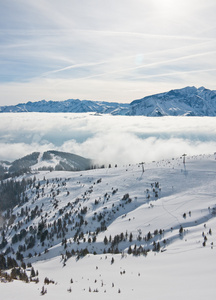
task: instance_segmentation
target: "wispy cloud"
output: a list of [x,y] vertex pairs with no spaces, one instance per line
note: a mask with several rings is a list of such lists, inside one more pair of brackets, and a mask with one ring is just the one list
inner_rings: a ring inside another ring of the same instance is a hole
[[205,73],[216,72],[216,68],[211,68],[213,69],[200,69],[194,70],[182,71],[176,72],[162,73],[150,75],[142,76],[138,76],[135,78],[141,80],[143,79],[147,79],[161,77],[175,76],[177,75],[179,76],[192,74],[201,73]]
[[[140,69],[149,68],[153,67],[172,63],[185,60],[196,58],[202,56],[206,56],[211,55],[216,53],[216,51],[210,51],[212,52],[207,52],[203,53],[188,55],[171,59],[167,60],[152,62],[154,63],[143,64],[138,66],[134,66],[129,68],[120,69],[103,73],[96,74],[84,77],[78,78],[76,79],[88,79],[96,77],[101,77],[105,75],[109,75],[118,73],[122,73],[127,74],[124,72],[129,71],[131,71]],[[174,74],[178,74],[182,72],[175,72],[177,73],[172,73]],[[189,72],[185,71],[185,73],[191,73],[189,70]],[[158,77],[156,76],[149,76],[152,77]],[[210,69],[211,71],[214,69]],[[205,70],[208,71],[208,69]]]
[[[198,43],[195,45],[189,45],[181,47],[173,48],[174,47],[161,50],[155,50],[148,52],[142,52],[138,54],[134,55],[120,56],[113,58],[101,61],[81,63],[79,64],[73,64],[59,69],[53,70],[42,75],[43,76],[47,76],[54,73],[63,72],[71,69],[89,67],[103,65],[108,64],[112,64],[114,69],[116,63],[122,62],[122,65],[128,62],[137,60],[136,61],[137,66],[132,68],[133,69],[139,69],[145,67],[149,67],[162,64],[170,63],[181,60],[189,59],[210,54],[214,54],[216,51],[212,51],[201,53],[197,53],[189,55],[181,56],[170,60],[160,61],[160,60],[153,63],[142,65],[141,63],[144,58],[154,58],[160,55],[175,55],[186,51],[190,52],[191,50],[194,51],[195,46],[197,50],[204,46],[211,46],[211,41],[207,42]],[[122,71],[131,71],[131,67],[128,69],[123,69]],[[55,59],[58,59],[57,55]],[[117,71],[113,71],[113,75],[114,73]]]
[[[163,1],[159,0],[145,1],[136,0],[132,2],[128,0],[112,1],[107,2],[96,0],[90,2],[86,0],[81,1],[57,0],[49,1],[18,0],[0,2],[0,84],[1,88],[0,105],[20,102],[30,97],[33,101],[33,95],[38,95],[38,90],[44,91],[44,86],[48,86],[49,93],[45,92],[39,98],[60,99],[66,94],[68,98],[82,98],[85,90],[85,98],[98,99],[110,100],[110,98],[120,99],[137,98],[144,96],[149,85],[149,80],[154,81],[155,87],[151,89],[153,93],[161,91],[164,86],[168,89],[175,88],[178,81],[184,86],[192,84],[204,86],[215,89],[215,77],[212,70],[216,68],[215,49],[216,44],[215,35],[215,18],[216,2],[211,0],[206,1],[204,6],[202,0]],[[195,69],[209,71],[208,76],[201,78]],[[140,90],[133,96],[126,97],[133,90]],[[179,74],[187,76],[179,81]],[[136,82],[142,78],[143,84]],[[21,96],[17,89],[23,90]],[[32,96],[28,93],[32,87]],[[173,74],[172,78],[165,74]],[[91,84],[96,85],[91,90]]]

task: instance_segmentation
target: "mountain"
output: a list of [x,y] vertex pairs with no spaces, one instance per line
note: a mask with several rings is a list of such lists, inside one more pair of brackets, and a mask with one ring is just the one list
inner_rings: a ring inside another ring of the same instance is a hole
[[129,104],[125,103],[103,102],[102,101],[76,100],[71,99],[64,101],[47,101],[43,100],[38,102],[31,102],[23,103],[13,106],[4,106],[0,107],[0,113],[11,112],[68,112],[79,113],[92,112],[101,114],[124,115],[129,115],[133,116],[137,115],[141,115],[153,117],[164,116],[216,116],[216,91],[210,90],[203,87],[198,88],[194,87],[186,87],[186,88],[171,90],[171,91],[154,95],[145,97],[141,99],[133,101]]
[[4,106],[0,107],[0,113],[9,112],[53,112],[51,113],[60,112],[68,112],[77,113],[94,112],[104,114],[111,114],[116,115],[127,114],[129,105],[122,103],[103,102],[99,101],[79,100],[70,99],[63,101],[46,101],[44,100],[36,102],[31,102],[23,103],[13,106]]
[[35,152],[18,159],[11,163],[7,162],[0,162],[0,175],[7,173],[11,174],[13,173],[17,174],[21,172],[21,173],[32,170],[49,170],[74,171],[90,169],[93,164],[93,160],[89,159],[70,153],[63,152],[51,150],[45,152],[39,153],[41,152]]
[[[204,295],[213,300],[215,295],[214,274],[215,244],[216,232],[215,172],[216,162],[214,155],[201,155],[186,158],[185,164],[181,157],[145,164],[144,173],[140,164],[121,167],[89,170],[76,172],[58,171],[38,171],[34,174],[28,174],[15,178],[13,182],[8,180],[0,183],[1,192],[11,183],[11,187],[19,182],[24,188],[19,191],[19,204],[2,213],[3,220],[0,225],[0,264],[1,296],[5,299],[38,299],[47,292],[46,299],[56,299],[60,297],[67,299],[93,299],[99,297],[103,299],[129,299],[133,297],[137,299],[160,299],[161,292],[166,299],[202,299]],[[27,284],[21,283],[16,279],[22,279],[27,282],[33,281]],[[4,269],[9,269],[6,274]]]
[[216,116],[216,91],[212,91],[204,88],[204,87],[197,88],[193,87],[187,87],[182,89],[172,90],[168,92],[158,94],[146,97],[142,99],[133,101],[130,105],[129,115],[161,116]]

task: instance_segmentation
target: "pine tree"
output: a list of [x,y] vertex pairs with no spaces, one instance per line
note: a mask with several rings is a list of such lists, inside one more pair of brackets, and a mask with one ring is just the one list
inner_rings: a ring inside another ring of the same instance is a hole
[[106,236],[104,238],[104,244],[107,245],[108,244],[108,240]]
[[179,232],[180,236],[183,232],[183,228],[184,227],[180,226]]
[[34,268],[32,266],[31,271],[31,277],[35,277],[36,276]]

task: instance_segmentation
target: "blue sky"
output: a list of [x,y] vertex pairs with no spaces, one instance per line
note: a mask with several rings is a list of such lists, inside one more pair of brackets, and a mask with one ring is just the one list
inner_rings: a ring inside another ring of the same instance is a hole
[[192,85],[215,89],[216,67],[216,4],[215,0],[125,0],[106,1],[100,0],[12,0],[8,1],[0,0],[0,105],[16,104],[20,102],[35,101],[43,99],[62,100],[72,98],[127,102],[151,94]]

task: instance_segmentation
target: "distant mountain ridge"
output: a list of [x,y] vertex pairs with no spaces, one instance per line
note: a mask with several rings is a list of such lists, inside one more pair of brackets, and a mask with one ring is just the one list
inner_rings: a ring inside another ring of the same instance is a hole
[[186,88],[172,90],[167,92],[157,94],[145,97],[141,99],[133,101],[130,103],[123,103],[111,102],[71,99],[63,101],[48,101],[44,100],[36,102],[31,102],[23,103],[12,106],[0,106],[0,113],[5,113],[12,112],[10,113],[27,112],[47,112],[53,113],[62,112],[81,113],[90,112],[102,114],[123,115],[135,116],[140,115],[153,117],[164,116],[216,116],[216,91],[207,89],[203,87],[198,88],[194,87],[184,87]]
[[30,102],[18,104],[14,106],[4,106],[0,107],[0,113],[13,112],[17,113],[26,112],[47,112],[53,113],[63,112],[79,113],[92,112],[104,114],[122,115],[120,114],[127,115],[128,111],[129,104],[119,103],[107,102],[97,101],[73,99],[62,101],[49,101],[43,100],[36,102]]

